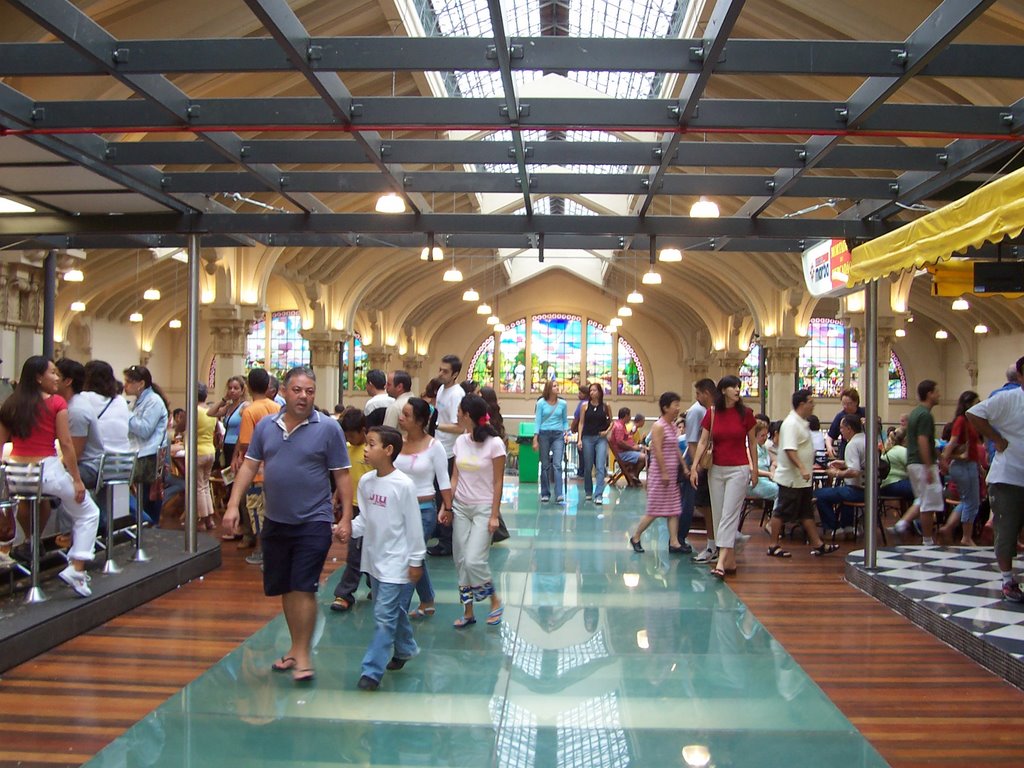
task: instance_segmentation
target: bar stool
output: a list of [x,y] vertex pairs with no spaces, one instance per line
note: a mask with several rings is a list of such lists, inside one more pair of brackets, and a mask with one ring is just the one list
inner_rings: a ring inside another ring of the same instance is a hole
[[39,505],[43,497],[42,489],[43,465],[34,463],[7,462],[5,466],[5,477],[10,501],[16,505],[22,502],[29,504],[31,516],[31,567],[29,571],[22,566],[18,567],[31,577],[31,586],[24,601],[29,605],[46,601],[47,597],[39,585],[41,533],[39,522]]
[[[18,503],[9,498],[6,485],[5,468],[0,464],[0,517],[10,518],[12,538],[6,541],[0,541],[0,546],[8,547],[15,542],[17,531],[17,525],[15,517],[15,511]],[[7,564],[0,567],[6,569],[9,577],[9,589],[13,594],[14,580],[14,575],[16,568],[16,562],[11,559]]]
[[[103,570],[104,574],[117,574],[122,570],[113,559],[114,531],[113,523],[114,491],[116,486],[130,486],[133,481],[137,456],[137,452],[108,452],[101,457],[96,488],[97,495],[104,489],[106,494],[105,517],[106,534],[105,539],[106,559]],[[137,551],[140,546],[137,538]]]

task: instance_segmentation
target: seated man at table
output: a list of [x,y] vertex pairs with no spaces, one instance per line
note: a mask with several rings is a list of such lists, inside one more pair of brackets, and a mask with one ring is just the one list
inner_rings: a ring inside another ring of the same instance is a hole
[[830,530],[843,534],[850,535],[855,532],[852,510],[846,506],[846,502],[864,502],[863,473],[865,453],[865,441],[861,419],[855,414],[846,414],[841,419],[840,430],[845,446],[844,459],[830,462],[827,473],[829,478],[843,482],[830,487],[819,488],[815,494],[816,503],[822,528],[826,533]]
[[617,419],[613,422],[609,441],[609,445],[630,487],[640,487],[639,473],[646,466],[646,458],[644,452],[627,432],[627,425],[629,421],[631,412],[629,408],[624,407],[619,410]]

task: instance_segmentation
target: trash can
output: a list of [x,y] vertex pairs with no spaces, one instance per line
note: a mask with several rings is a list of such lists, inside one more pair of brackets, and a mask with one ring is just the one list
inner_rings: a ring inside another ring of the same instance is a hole
[[538,483],[539,473],[538,469],[539,461],[539,455],[532,445],[535,432],[535,425],[534,421],[520,422],[517,440],[519,451],[518,465],[519,466],[519,483]]

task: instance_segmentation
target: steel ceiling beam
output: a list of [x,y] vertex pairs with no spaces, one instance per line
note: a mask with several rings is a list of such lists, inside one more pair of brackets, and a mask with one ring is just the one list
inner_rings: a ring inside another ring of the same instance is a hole
[[[867,125],[875,113],[880,113],[889,97],[912,79],[954,39],[993,4],[996,0],[945,0],[917,27],[900,47],[890,53],[890,57],[905,64],[904,72],[897,76],[870,77],[854,92],[837,114],[847,128],[856,129]],[[840,137],[814,136],[805,145],[805,167],[794,171],[782,169],[776,172],[770,194],[762,198],[753,209],[751,215],[757,216],[782,195],[808,171],[813,168],[841,141]]]
[[[670,114],[675,117],[678,127],[685,129],[696,115],[699,103],[743,7],[745,0],[717,0],[705,30],[705,37],[699,49],[691,50],[690,57],[699,59],[702,65],[699,72],[685,77],[676,107],[670,108]],[[675,132],[663,137],[660,161],[655,169],[649,175],[646,189],[638,206],[634,205],[632,210],[642,216],[646,215],[660,190],[677,148],[682,138],[682,133]]]
[[[761,168],[802,167],[803,143],[751,143],[738,142],[681,142],[671,162],[672,167],[701,166]],[[580,164],[638,166],[653,165],[660,157],[660,143],[623,141],[555,142],[525,140],[526,164],[567,165]],[[396,163],[509,165],[511,142],[493,140],[426,140],[404,139],[386,142],[382,149],[386,158]],[[340,139],[254,140],[243,145],[246,158],[257,163],[335,165],[356,165],[370,162],[356,142]],[[943,150],[899,145],[840,145],[821,161],[819,168],[899,170],[941,170],[944,166],[940,156]],[[199,141],[110,142],[106,151],[113,166],[151,165],[218,165],[224,160],[211,146]]]
[[531,200],[531,179],[526,164],[526,155],[522,135],[517,129],[520,124],[520,120],[523,115],[523,109],[517,95],[511,68],[511,52],[505,32],[500,0],[488,0],[488,7],[494,40],[493,53],[498,63],[504,96],[502,111],[512,131],[511,137],[514,157],[518,172],[516,179],[518,189],[524,200],[524,210],[528,216],[533,216],[533,208]]
[[[904,41],[794,40],[752,40],[730,39],[714,67],[718,74],[886,77],[903,75],[904,65],[892,52],[901,49]],[[700,73],[705,63],[691,52],[703,47],[704,39],[627,39],[560,37],[512,38],[508,42],[515,56],[510,63],[512,71],[613,71]],[[488,56],[488,41],[476,38],[425,37],[310,37],[308,43],[318,56],[307,63],[316,72],[421,71],[499,71],[498,60]],[[116,45],[119,71],[127,75],[158,74],[277,72],[294,71],[294,66],[271,38],[221,38],[217,39],[164,40],[119,39]],[[1018,45],[957,44],[942,51],[918,73],[925,77],[1024,78],[1024,47]],[[0,76],[91,76],[107,74],[104,66],[75,56],[66,43],[0,43]]]
[[[644,194],[648,177],[642,174],[600,172],[594,173],[544,173],[532,175],[530,192],[535,195],[608,194],[631,195]],[[521,193],[521,176],[515,172],[407,172],[401,181],[405,192]],[[761,194],[772,181],[772,175],[695,174],[671,174],[664,179],[659,193],[671,195],[735,195],[747,197]],[[851,199],[897,197],[893,179],[843,176],[809,176],[801,179],[787,190],[787,194],[794,197]],[[281,179],[282,189],[314,193],[379,193],[390,189],[390,183],[376,172],[300,171],[283,173]],[[169,192],[196,192],[205,194],[260,191],[263,187],[247,173],[206,171],[189,173],[167,173],[163,180],[163,188]]]
[[[81,55],[103,67],[108,74],[145,98],[149,104],[179,125],[187,125],[196,111],[187,94],[161,75],[127,75],[119,71],[117,64],[117,40],[85,13],[66,0],[8,0],[11,5],[61,39]],[[242,165],[272,188],[279,169],[273,166],[249,165],[240,153],[241,138],[236,133],[226,132],[218,135],[204,134],[202,139],[216,146],[225,158]],[[326,212],[330,210],[313,196],[285,194],[286,199],[306,212]],[[122,109],[131,101],[111,102]],[[98,102],[82,102],[87,106]]]
[[[337,120],[346,125],[351,125],[353,116],[353,100],[351,92],[336,72],[316,70],[311,64],[321,55],[319,49],[311,43],[309,34],[295,13],[284,0],[245,0],[246,4],[270,33],[294,68],[310,83]],[[405,170],[399,165],[389,164],[383,159],[380,149],[383,139],[376,131],[358,132],[352,134],[354,140],[372,164],[378,168],[386,181],[389,189],[403,196],[414,213],[430,209],[424,198],[407,194],[400,181]]]
[[601,235],[626,236],[646,235],[712,238],[721,236],[794,239],[816,237],[872,238],[889,231],[890,226],[880,222],[831,219],[758,219],[731,217],[700,219],[679,216],[639,217],[634,216],[538,215],[531,217],[503,214],[398,214],[356,213],[308,215],[284,213],[235,213],[231,214],[144,214],[63,216],[42,214],[6,214],[0,218],[0,236],[41,236],[57,234],[224,234],[253,233],[275,235],[367,233],[388,236],[398,233],[444,232],[453,247],[461,247],[455,238],[460,235],[510,234],[528,237],[537,234]]
[[[156,130],[190,130],[210,139],[229,129],[244,130],[343,130],[320,98],[282,97],[271,99],[193,99],[190,103],[191,117],[185,126],[159,106],[142,100],[120,101],[37,101],[33,126],[43,130],[149,131]],[[762,130],[790,133],[844,133],[849,129],[837,111],[846,108],[842,102],[816,101],[722,100],[703,99],[699,115],[693,117],[688,130],[698,132],[716,130],[752,134]],[[502,100],[416,97],[362,97],[355,105],[358,116],[353,128],[433,130],[461,128],[481,130],[509,129],[509,125],[501,114]],[[519,119],[522,129],[577,128],[589,130],[676,131],[675,102],[667,100],[585,99],[542,98],[522,104],[531,110]],[[885,104],[859,126],[863,131],[957,136],[976,134],[1013,136],[1009,129],[1009,108],[997,106]],[[231,132],[232,141],[243,147],[245,143]]]

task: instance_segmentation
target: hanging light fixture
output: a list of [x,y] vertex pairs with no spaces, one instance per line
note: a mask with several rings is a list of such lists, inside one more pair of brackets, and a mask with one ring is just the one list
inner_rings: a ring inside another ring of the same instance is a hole
[[73,312],[84,312],[86,309],[86,304],[79,300],[70,303],[70,310]]
[[129,317],[129,322],[134,323],[141,323],[143,320],[143,315],[138,312],[133,312]]
[[377,200],[375,206],[376,213],[399,214],[406,212],[406,205],[404,199],[400,196],[393,192],[389,192],[380,196]]
[[484,315],[490,315],[492,310],[490,306],[486,303],[482,303],[477,307],[476,314],[483,316]]
[[988,327],[984,324],[977,324],[974,328],[974,334],[984,334],[988,333]]
[[492,314],[487,318],[486,323],[490,326],[494,326],[500,323],[500,319],[496,315]]
[[623,317],[629,317],[633,316],[633,312],[632,308],[627,305],[624,305],[619,308],[617,312],[618,316]]
[[149,301],[155,301],[160,300],[161,296],[161,292],[157,289],[151,288],[145,291],[143,295],[143,299]]
[[970,306],[968,302],[961,297],[956,299],[952,302],[951,309],[954,311],[965,311],[969,310]]
[[612,317],[609,322],[609,326],[616,329],[623,325],[623,320],[619,317]]
[[506,329],[506,325],[499,322],[493,326],[493,331],[499,334],[503,333]]
[[638,291],[634,289],[626,298],[627,303],[632,304],[640,304],[644,302],[644,298],[642,294]]
[[[718,218],[720,214],[718,205],[707,197],[702,195],[690,208],[690,218]],[[706,132],[702,138],[702,143],[706,143]],[[707,176],[707,167],[705,164],[704,169],[704,175]]]
[[76,269],[71,269],[65,272],[63,278],[67,282],[84,282],[84,274],[81,269],[74,268]]
[[642,283],[646,285],[660,285],[662,281],[661,275],[654,269],[656,258],[656,244],[655,237],[652,236],[649,241],[649,259],[650,267],[649,271],[645,273],[642,279]]
[[174,329],[180,329],[182,326],[182,322],[178,319],[171,319],[168,324],[169,328]]
[[420,260],[425,261],[442,261],[444,257],[444,253],[442,248],[435,245],[435,236],[433,232],[429,232],[427,246],[422,249],[420,256]]
[[677,263],[682,261],[683,257],[682,253],[679,249],[672,247],[664,248],[659,252],[659,261],[666,263]]
[[895,331],[895,335],[896,337],[901,338],[906,337],[906,330],[901,328],[902,329],[896,329]]
[[455,261],[455,254],[453,248],[452,255],[452,267],[446,271],[443,276],[443,282],[460,282],[464,279],[462,273],[456,268]]
[[472,302],[479,301],[479,294],[474,288],[470,288],[464,292],[462,297],[463,301]]
[[934,334],[935,338],[940,340],[944,340],[948,338],[948,332],[943,329],[939,329]]

